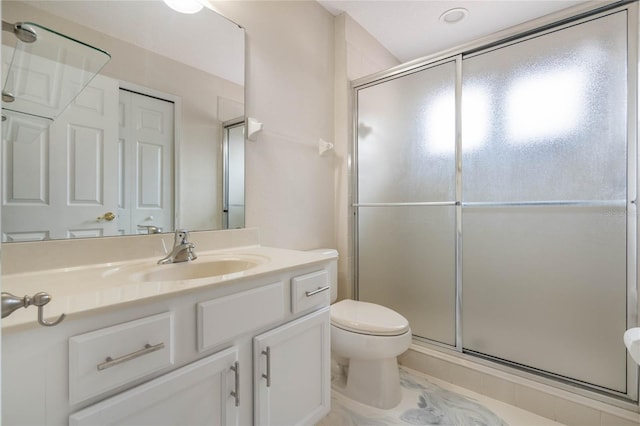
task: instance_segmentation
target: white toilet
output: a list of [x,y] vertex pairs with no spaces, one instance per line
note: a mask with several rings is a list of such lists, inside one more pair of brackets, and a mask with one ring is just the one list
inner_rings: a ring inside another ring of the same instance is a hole
[[[368,405],[384,409],[395,407],[401,400],[400,380],[398,371],[397,356],[406,351],[411,343],[412,335],[407,319],[393,310],[376,304],[351,300],[343,300],[333,304],[337,298],[337,265],[330,271],[331,301],[331,342],[332,357],[347,370],[346,386],[344,392],[347,397]],[[337,251],[328,249],[314,251],[337,255]]]

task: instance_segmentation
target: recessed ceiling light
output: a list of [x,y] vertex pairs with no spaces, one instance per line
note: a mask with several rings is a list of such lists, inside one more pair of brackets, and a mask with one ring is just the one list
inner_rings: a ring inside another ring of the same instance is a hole
[[469,13],[467,9],[463,8],[454,8],[444,12],[440,17],[440,21],[450,24],[458,23],[464,19]]
[[203,9],[203,5],[199,1],[195,0],[163,0],[165,4],[166,4],[172,9],[181,13],[190,14],[196,13]]

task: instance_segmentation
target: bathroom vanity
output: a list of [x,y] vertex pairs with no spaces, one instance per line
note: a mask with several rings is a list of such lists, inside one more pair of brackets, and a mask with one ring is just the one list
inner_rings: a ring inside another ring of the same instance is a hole
[[[96,424],[162,424],[279,425],[313,424],[330,411],[330,356],[328,268],[336,259],[323,254],[269,248],[247,243],[253,238],[233,238],[239,232],[251,236],[254,230],[193,233],[198,259],[184,264],[154,265],[159,257],[98,263],[86,258],[85,264],[61,269],[46,268],[29,272],[13,272],[3,275],[3,290],[19,295],[45,291],[52,295],[52,302],[45,307],[45,317],[57,318],[62,312],[68,316],[58,325],[51,327],[38,326],[35,308],[20,309],[3,320],[2,364],[2,423],[6,425],[31,424],[81,425]],[[101,244],[160,244],[167,235],[144,238],[118,237]],[[83,250],[79,245],[97,244],[89,240],[68,244],[52,241],[47,250]],[[25,246],[13,245],[3,249],[3,261],[16,259]],[[119,257],[135,249],[121,247]],[[32,247],[38,251],[44,242]],[[56,262],[45,257],[41,262]],[[105,252],[119,252],[107,247]]]

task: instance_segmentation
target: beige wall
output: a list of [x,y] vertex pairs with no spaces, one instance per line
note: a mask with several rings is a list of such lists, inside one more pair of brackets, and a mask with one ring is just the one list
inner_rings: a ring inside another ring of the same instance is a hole
[[345,41],[347,53],[347,78],[352,81],[393,67],[400,64],[400,61],[394,56],[369,33],[347,14],[342,14],[336,18],[338,23],[344,21],[345,31]]
[[338,272],[339,278],[339,298],[353,298],[353,237],[354,215],[351,207],[353,183],[349,165],[353,146],[352,127],[352,98],[351,81],[398,65],[399,61],[363,28],[348,15],[343,13],[335,18],[335,104],[334,109],[335,131],[334,136],[336,148],[335,188],[336,242],[340,255]]

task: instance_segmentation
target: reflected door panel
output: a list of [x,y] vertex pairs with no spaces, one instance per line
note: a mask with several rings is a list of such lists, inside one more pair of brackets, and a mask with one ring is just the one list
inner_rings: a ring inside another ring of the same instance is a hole
[[[3,167],[5,180],[2,221],[3,241],[25,241],[66,238],[74,238],[117,235],[116,221],[96,220],[108,212],[117,212],[117,170],[113,166],[117,160],[117,110],[118,86],[115,80],[102,76],[96,76],[89,85],[69,106],[46,131],[35,118],[12,116],[8,121],[3,141],[4,146]],[[41,133],[34,139],[32,132],[35,128]]]
[[119,230],[123,234],[147,233],[148,226],[154,226],[165,232],[174,228],[174,185],[173,181],[174,171],[174,104],[168,101],[121,89],[120,94],[120,137],[122,157],[120,163]]

